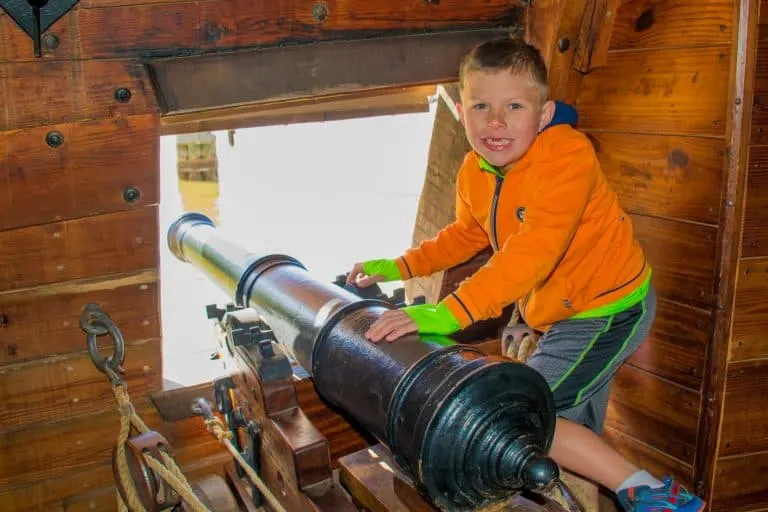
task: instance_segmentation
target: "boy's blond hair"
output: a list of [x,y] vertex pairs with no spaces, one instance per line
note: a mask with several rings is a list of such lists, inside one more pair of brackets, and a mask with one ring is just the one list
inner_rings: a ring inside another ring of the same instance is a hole
[[474,47],[462,60],[459,73],[459,88],[463,90],[468,73],[475,71],[509,71],[515,74],[524,72],[528,74],[539,91],[542,103],[548,99],[548,74],[546,65],[538,49],[522,40],[517,38],[500,38],[481,43]]

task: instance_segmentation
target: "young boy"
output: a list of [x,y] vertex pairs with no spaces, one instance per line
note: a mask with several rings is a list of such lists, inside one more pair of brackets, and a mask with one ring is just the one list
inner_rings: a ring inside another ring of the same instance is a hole
[[528,364],[543,375],[553,391],[558,417],[551,455],[562,467],[616,491],[625,510],[635,512],[666,511],[699,512],[705,503],[669,477],[662,482],[629,463],[597,436],[602,430],[612,380],[618,368],[647,337],[655,314],[655,295],[650,280],[651,272],[630,221],[606,181],[589,140],[566,123],[552,123],[556,106],[548,99],[546,67],[537,49],[519,40],[503,39],[480,44],[465,57],[460,70],[461,105],[457,105],[472,151],[466,155],[456,182],[456,220],[433,238],[393,260],[373,260],[355,264],[347,280],[364,287],[376,282],[426,276],[465,261],[490,244],[495,253],[487,263],[437,305],[415,305],[384,313],[365,334],[372,341],[392,341],[412,331],[449,334],[483,319],[499,316],[505,306],[516,302],[523,319],[531,328],[544,332]]

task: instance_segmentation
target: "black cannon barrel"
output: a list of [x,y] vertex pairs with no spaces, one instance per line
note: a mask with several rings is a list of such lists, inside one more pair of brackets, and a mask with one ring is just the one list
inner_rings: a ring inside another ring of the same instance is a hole
[[422,491],[443,511],[470,510],[503,500],[525,489],[542,489],[559,477],[558,467],[547,455],[554,434],[555,414],[552,395],[542,376],[526,365],[499,357],[487,356],[471,346],[456,344],[443,336],[408,335],[392,343],[370,343],[363,334],[382,313],[394,307],[385,302],[365,300],[339,286],[314,280],[300,262],[286,255],[255,255],[226,240],[205,215],[188,212],[175,221],[168,230],[168,246],[175,256],[202,271],[240,306],[254,309],[272,329],[278,342],[311,374],[318,393],[364,427],[390,449],[396,462],[411,476]]

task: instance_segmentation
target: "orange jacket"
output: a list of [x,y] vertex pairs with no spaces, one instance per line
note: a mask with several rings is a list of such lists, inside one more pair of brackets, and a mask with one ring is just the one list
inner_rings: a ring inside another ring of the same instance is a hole
[[590,142],[584,135],[567,125],[558,125],[547,129],[538,136],[525,156],[501,177],[480,167],[479,157],[474,151],[467,154],[457,176],[456,193],[456,220],[431,239],[408,251],[396,260],[403,278],[425,276],[464,262],[490,244],[495,252],[487,263],[443,300],[463,328],[479,320],[500,316],[503,307],[518,301],[521,314],[530,327],[544,331],[556,322],[621,299],[641,285],[650,271],[639,243],[635,240],[631,220],[620,207],[617,197],[608,184]]

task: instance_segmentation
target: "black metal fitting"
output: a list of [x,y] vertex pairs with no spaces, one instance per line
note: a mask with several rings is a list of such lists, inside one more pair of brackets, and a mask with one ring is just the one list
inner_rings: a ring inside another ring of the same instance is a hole
[[124,201],[128,203],[132,203],[136,201],[140,198],[141,194],[140,190],[133,186],[128,186],[124,191],[123,195]]
[[52,148],[57,148],[63,145],[64,141],[64,137],[63,134],[57,131],[51,131],[46,134],[46,144]]
[[118,102],[125,103],[129,103],[132,97],[132,94],[130,90],[126,88],[118,88],[115,92],[115,98]]

